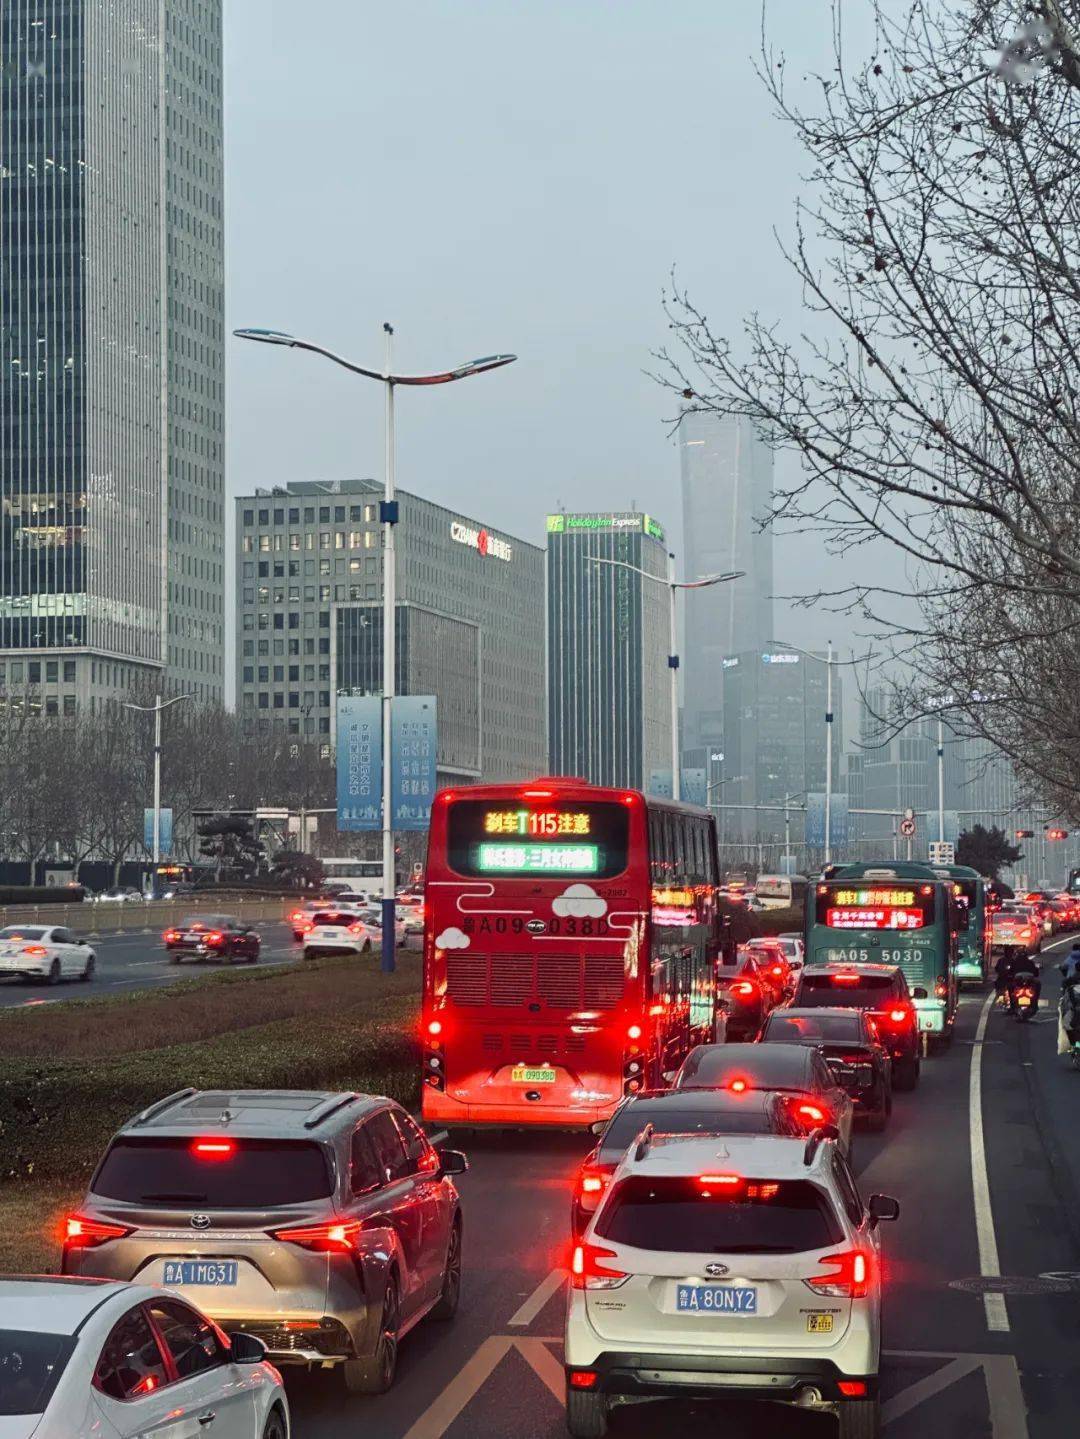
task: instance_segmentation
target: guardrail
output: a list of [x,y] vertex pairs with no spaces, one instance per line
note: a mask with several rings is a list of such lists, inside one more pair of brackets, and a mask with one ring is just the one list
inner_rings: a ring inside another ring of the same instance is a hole
[[282,921],[295,901],[279,896],[259,898],[237,898],[220,896],[192,897],[169,901],[86,902],[78,904],[0,906],[0,927],[16,924],[68,927],[80,935],[93,936],[121,933],[149,933],[163,931],[185,916],[199,914],[226,914],[250,921]]

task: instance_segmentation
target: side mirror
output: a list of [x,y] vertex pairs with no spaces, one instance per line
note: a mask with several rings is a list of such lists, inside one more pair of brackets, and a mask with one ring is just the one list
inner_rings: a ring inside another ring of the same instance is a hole
[[870,1220],[872,1227],[883,1221],[896,1221],[900,1215],[900,1205],[898,1199],[882,1194],[872,1194],[869,1199],[868,1210]]
[[266,1357],[267,1347],[263,1341],[255,1336],[242,1332],[238,1332],[231,1335],[230,1342],[230,1361],[237,1364],[255,1364],[260,1362]]
[[467,1172],[469,1167],[467,1157],[463,1152],[452,1150],[439,1150],[440,1171],[443,1176],[459,1175]]
[[678,1071],[665,1071],[661,1074],[663,1079],[666,1084],[671,1085],[674,1081]]
[[914,988],[912,991],[912,998],[918,1000],[924,1000],[928,998],[928,991],[923,987],[919,986]]

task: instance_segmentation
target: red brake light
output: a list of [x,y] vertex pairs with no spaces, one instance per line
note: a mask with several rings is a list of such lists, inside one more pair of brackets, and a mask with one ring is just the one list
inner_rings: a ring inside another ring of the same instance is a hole
[[728,1089],[734,1093],[742,1093],[746,1091],[748,1087],[747,1081],[743,1078],[737,1077],[731,1080],[728,1085]]
[[574,1246],[571,1263],[571,1286],[578,1289],[586,1288],[590,1279],[602,1280],[623,1279],[627,1277],[625,1272],[605,1265],[600,1261],[616,1257],[614,1251],[590,1244],[586,1243]]
[[315,1252],[352,1252],[362,1226],[358,1220],[335,1220],[326,1223],[271,1231],[272,1238],[290,1243]]
[[222,943],[224,937],[222,933],[217,931],[211,931],[206,933],[205,937],[205,941],[210,944]]
[[38,944],[25,945],[22,951],[26,954],[33,957],[44,957],[47,953],[46,947]]
[[304,916],[303,911],[294,911],[291,917],[294,922],[301,920]]
[[441,1021],[437,1019],[432,1019],[427,1026],[427,1033],[431,1036],[437,1036],[441,1034],[443,1029],[443,1025]]
[[529,798],[552,798],[554,792],[550,790],[522,790],[522,796]]
[[795,1107],[797,1116],[811,1124],[818,1125],[825,1123],[827,1119],[826,1112],[819,1106],[808,1103],[801,1103]]
[[627,1037],[632,1040],[636,1040],[640,1038],[642,1033],[642,1029],[640,1025],[636,1024],[631,1024],[627,1030]]
[[597,1381],[597,1371],[576,1370],[569,1373],[569,1383],[572,1388],[583,1389],[590,1389],[594,1387]]
[[835,984],[859,984],[860,976],[856,973],[841,972],[832,975],[832,982]]
[[849,1398],[864,1397],[867,1393],[867,1385],[865,1381],[857,1380],[841,1380],[837,1382],[837,1386],[842,1396]]
[[231,1139],[223,1139],[198,1139],[193,1141],[191,1145],[191,1152],[198,1158],[210,1161],[222,1161],[230,1159],[236,1154],[236,1142]]
[[740,997],[747,997],[751,996],[756,992],[754,984],[746,980],[735,982],[730,987],[730,993]]
[[888,1016],[891,1021],[898,1024],[903,1022],[909,1018],[909,1010],[902,1008],[895,1008],[890,1010]]
[[871,1280],[871,1256],[867,1251],[853,1250],[822,1257],[821,1264],[834,1269],[834,1273],[820,1274],[805,1281],[809,1287],[819,1293],[835,1297],[864,1298],[869,1291]]
[[79,1214],[73,1214],[66,1219],[64,1233],[64,1246],[68,1248],[90,1248],[111,1239],[125,1237],[132,1232],[129,1227],[95,1221]]
[[164,932],[163,937],[164,942],[169,943],[177,941],[180,937],[180,932],[174,929],[170,929]]
[[732,1189],[740,1187],[744,1183],[741,1175],[727,1173],[729,1174],[706,1174],[699,1176],[699,1184],[719,1188]]

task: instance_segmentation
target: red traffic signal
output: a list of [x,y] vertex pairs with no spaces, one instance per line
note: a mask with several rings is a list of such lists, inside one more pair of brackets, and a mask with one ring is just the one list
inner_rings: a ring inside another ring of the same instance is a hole
[[1031,829],[1018,829],[1014,832],[1017,839],[1030,838],[1034,837],[1034,831]]
[[1046,832],[1046,836],[1047,840],[1058,841],[1068,838],[1068,831],[1056,828],[1049,828]]

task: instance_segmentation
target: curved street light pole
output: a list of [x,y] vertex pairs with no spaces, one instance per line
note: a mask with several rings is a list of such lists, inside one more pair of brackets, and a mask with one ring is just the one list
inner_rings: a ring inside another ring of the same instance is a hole
[[675,801],[681,800],[681,783],[678,720],[678,671],[680,662],[677,647],[676,590],[703,588],[742,577],[746,572],[730,572],[712,575],[693,581],[677,581],[674,576],[674,554],[669,552],[667,558],[667,578],[660,577],[626,561],[596,556],[591,557],[594,563],[611,565],[636,572],[649,581],[667,586],[669,593],[669,652],[667,661],[670,677],[670,713],[671,735],[672,796]]
[[154,714],[153,789],[153,811],[152,856],[154,868],[152,879],[152,892],[156,892],[157,878],[156,872],[160,861],[160,823],[161,817],[160,786],[162,742],[161,713],[172,705],[195,698],[189,694],[181,694],[164,701],[159,693],[151,707],[123,701],[123,707],[135,711]]
[[238,338],[316,353],[354,374],[382,383],[385,397],[385,448],[384,497],[379,509],[383,531],[383,679],[382,714],[382,851],[383,873],[381,969],[388,974],[396,969],[395,944],[396,888],[392,794],[391,715],[396,683],[396,561],[395,528],[399,518],[395,487],[395,443],[394,392],[396,385],[427,386],[454,382],[510,364],[517,358],[511,354],[498,354],[469,361],[451,370],[423,375],[394,373],[392,365],[393,325],[384,322],[385,358],[381,372],[355,363],[318,344],[272,329],[244,328],[233,331]]

